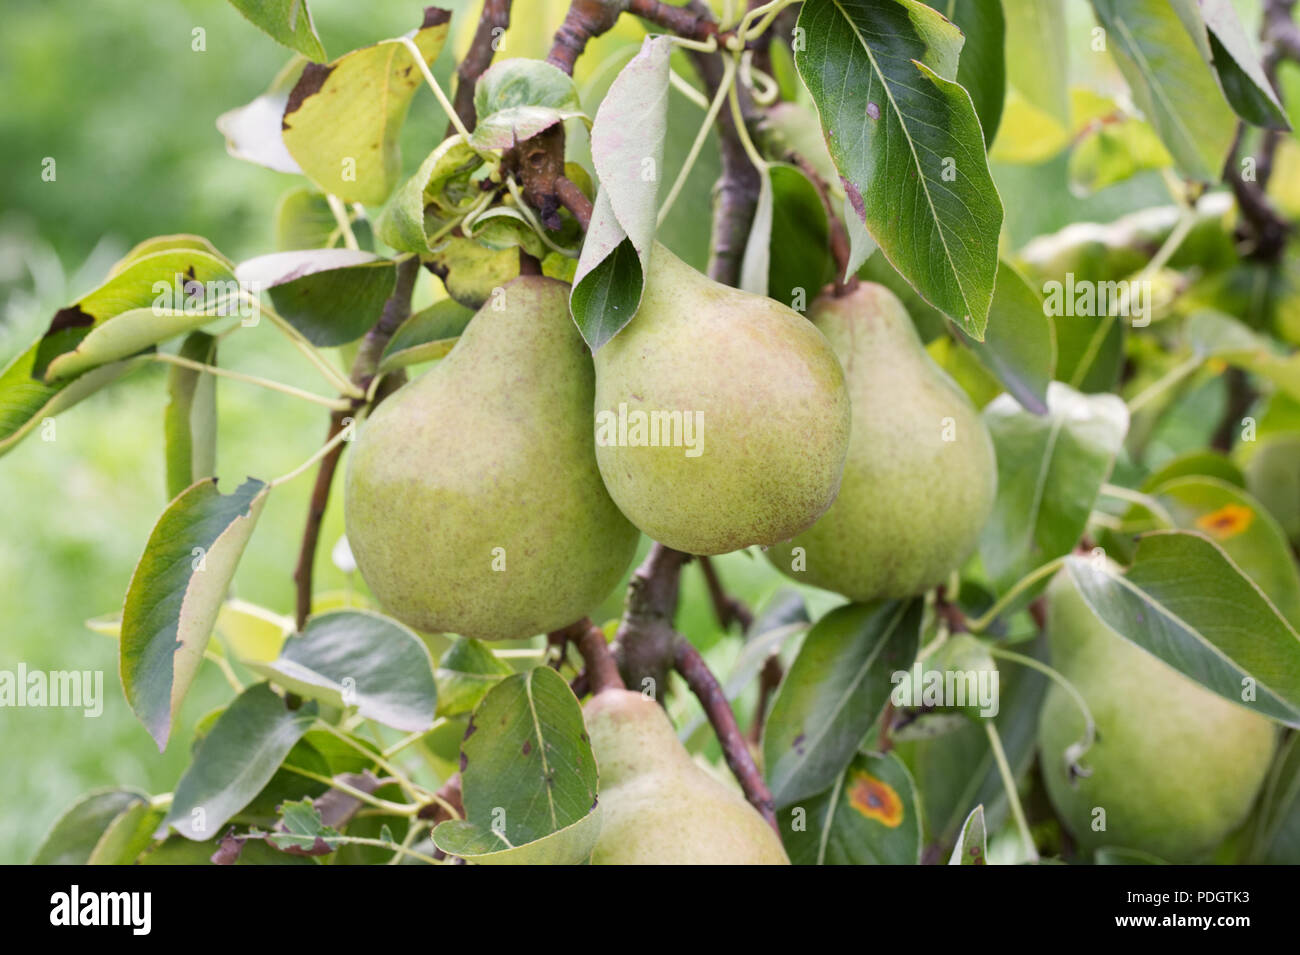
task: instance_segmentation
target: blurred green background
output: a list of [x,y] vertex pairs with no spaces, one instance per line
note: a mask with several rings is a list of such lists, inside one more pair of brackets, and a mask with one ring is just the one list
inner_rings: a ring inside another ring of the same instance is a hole
[[[0,367],[43,332],[53,312],[96,285],[114,260],[142,238],[174,232],[202,233],[235,261],[272,250],[271,212],[278,196],[301,181],[227,156],[215,117],[260,95],[289,54],[220,0],[131,1],[7,0],[0,44]],[[57,814],[81,792],[96,786],[133,785],[154,793],[170,790],[185,765],[194,720],[229,699],[229,689],[213,667],[203,667],[168,749],[161,756],[127,707],[117,677],[115,642],[84,627],[86,618],[118,612],[135,562],[166,500],[161,439],[165,372],[150,366],[58,418],[53,441],[34,433],[0,463],[0,670],[95,670],[103,672],[103,715],[91,720],[75,710],[5,708],[0,717],[0,862],[24,861]],[[326,422],[322,409],[284,396],[224,380],[219,383],[219,478],[225,491],[249,474],[266,479],[291,469],[321,444]],[[996,167],[1013,246],[1079,218],[1108,219],[1162,198],[1159,181],[1139,180],[1084,201],[1069,196],[1063,159],[1034,167]],[[272,494],[234,582],[235,595],[282,612],[292,608],[291,576],[311,483],[307,477]],[[312,0],[315,23],[330,56],[412,29],[420,20],[419,3]],[[265,322],[224,341],[221,364],[325,393],[321,379]],[[707,253],[708,230],[703,217],[717,173],[716,152],[707,146],[662,236],[680,254],[700,264]],[[577,78],[589,113],[634,47],[641,29],[626,17],[615,34],[591,44]],[[681,624],[725,674],[740,641],[721,639],[696,567],[685,577]],[[567,0],[520,0],[505,55],[543,57]],[[446,122],[428,90],[419,91],[403,134],[404,163],[411,170],[440,139]],[[758,604],[781,584],[765,562],[734,554],[719,563],[726,582],[741,597]],[[700,110],[674,97],[665,173],[670,182],[700,121]],[[333,589],[348,583],[328,557],[343,528],[336,494],[325,525],[318,565],[318,589]],[[460,15],[434,72],[445,87],[473,26]],[[478,13],[478,0],[441,0],[441,6]],[[615,591],[595,619],[616,614],[622,591]],[[1090,26],[1085,4],[1073,5],[1081,34]],[[47,156],[58,164],[55,182],[40,178]],[[418,296],[434,295],[427,276]]]

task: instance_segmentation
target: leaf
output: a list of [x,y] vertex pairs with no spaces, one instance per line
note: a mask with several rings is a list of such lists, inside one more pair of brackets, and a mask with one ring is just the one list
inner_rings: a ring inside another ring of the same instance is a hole
[[431,239],[435,233],[468,212],[481,195],[477,180],[486,170],[478,154],[456,135],[444,141],[429,154],[415,173],[397,189],[378,220],[376,232],[383,241],[400,251],[426,253],[431,250]]
[[639,53],[620,72],[601,103],[591,133],[592,157],[600,186],[574,278],[570,306],[577,326],[594,352],[625,326],[639,308],[656,227],[658,190],[667,126],[670,40],[661,36],[646,38]]
[[326,854],[340,846],[341,833],[332,827],[323,823],[322,816],[310,799],[284,802],[279,811],[281,823],[276,832],[266,837],[275,847],[282,850],[296,849],[311,855]]
[[329,247],[337,241],[339,226],[324,194],[311,187],[301,186],[285,192],[278,201],[274,213],[275,246],[277,251],[288,251]]
[[38,847],[31,861],[32,865],[82,865],[88,862],[101,838],[118,818],[135,806],[149,804],[147,795],[136,790],[120,789],[107,789],[92,792],[83,796],[57,819]]
[[295,50],[312,60],[322,63],[327,57],[314,26],[307,0],[230,0],[231,4],[254,25],[283,45]]
[[770,254],[766,286],[767,296],[791,306],[802,289],[803,302],[811,301],[823,285],[835,278],[835,265],[829,250],[829,227],[826,210],[815,186],[800,169],[786,164],[772,164],[768,167],[772,188],[772,214],[771,235],[777,238],[776,254]]
[[987,836],[984,815],[984,808],[982,804],[975,807],[967,818],[949,859],[949,865],[987,865]]
[[[282,118],[283,142],[308,179],[323,190],[345,200],[377,205],[387,199],[402,172],[398,140],[412,97],[424,81],[405,44],[393,38],[351,52],[327,65],[308,63],[289,96]],[[409,35],[427,64],[436,60],[447,35],[450,12],[434,7],[427,7],[421,27]]]
[[507,847],[498,834],[489,828],[485,829],[465,820],[449,820],[440,824],[433,832],[433,843],[442,851],[478,865],[575,865],[589,859],[600,834],[603,810],[597,805],[591,812],[572,824],[524,845]]
[[222,646],[235,658],[243,662],[262,662],[274,660],[279,654],[287,635],[294,630],[294,620],[264,608],[238,599],[231,599],[224,602],[219,611],[215,627]]
[[1251,861],[1271,865],[1300,865],[1300,736],[1293,734],[1282,745],[1270,774],[1260,805],[1257,836]]
[[[217,413],[215,376],[182,366],[170,366],[167,387],[169,401],[165,411],[164,426],[168,499],[173,499],[198,480],[215,475]],[[195,331],[186,337],[179,350],[179,355],[189,360],[211,365],[216,363],[217,340],[209,334]]]
[[496,656],[486,644],[474,638],[458,637],[442,656],[434,673],[438,689],[438,717],[454,716],[473,711],[490,690],[513,673],[511,667]]
[[[1210,70],[1208,41],[1191,0],[1090,0],[1098,21],[1105,29],[1108,47],[1127,82],[1134,101],[1154,127],[1179,168],[1187,177],[1209,182],[1217,181],[1235,135],[1236,119]],[[1185,18],[1195,19],[1200,35],[1186,24]]]
[[385,348],[377,371],[382,374],[416,363],[438,359],[448,354],[474,315],[474,311],[449,298],[441,301],[412,315],[400,325]]
[[155,807],[148,802],[139,802],[132,805],[113,819],[103,833],[86,861],[86,865],[132,865],[149,847],[153,841],[153,835],[164,818],[163,810]]
[[886,257],[926,300],[957,321],[970,336],[982,340],[996,275],[1002,207],[988,169],[982,133],[969,94],[954,81],[962,39],[959,31],[935,11],[914,0],[806,0],[798,17],[806,48],[796,53],[796,65],[817,105],[826,140],[854,209]]
[[1189,317],[1185,328],[1186,336],[1196,353],[1207,358],[1217,358],[1264,378],[1294,400],[1300,400],[1300,352],[1283,353],[1268,339],[1258,335],[1232,317],[1208,310],[1201,310]]
[[922,831],[919,802],[911,777],[902,761],[893,753],[882,755],[855,754],[850,764],[835,780],[832,788],[791,809],[791,813],[805,811],[805,828],[798,832],[782,813],[780,832],[793,865],[915,865],[920,863]]
[[1241,23],[1230,0],[1198,0],[1199,9],[1207,31],[1215,68],[1226,99],[1240,117],[1253,125],[1280,130],[1290,129],[1285,112]]
[[1047,390],[1053,376],[1056,362],[1056,346],[1053,326],[1044,311],[1041,297],[1016,269],[1004,260],[1000,265],[984,341],[978,342],[963,336],[964,341],[987,369],[993,373],[1016,401],[1035,414],[1046,413]]
[[584,117],[574,79],[562,70],[545,61],[521,58],[498,61],[484,72],[475,85],[474,100],[477,118],[471,141],[475,147],[483,149],[511,149],[518,143],[537,135],[559,122]]
[[297,84],[307,62],[302,56],[294,56],[278,73],[265,92],[246,104],[221,114],[216,121],[216,127],[225,138],[227,151],[230,156],[288,174],[302,174],[303,171],[286,146],[282,133],[282,118],[293,88]]
[[1221,452],[1209,450],[1189,452],[1172,459],[1166,464],[1143,479],[1139,491],[1148,492],[1174,479],[1184,477],[1209,477],[1219,482],[1242,488],[1247,484],[1240,468]]
[[238,283],[226,260],[214,254],[190,248],[174,248],[143,255],[111,274],[105,282],[73,304],[56,312],[39,346],[38,356],[31,373],[52,382],[131,356],[148,347],[219,318],[241,314]]
[[1074,89],[1072,93],[1073,109],[1079,126],[1069,160],[1068,171],[1071,191],[1076,195],[1087,196],[1146,171],[1166,169],[1173,165],[1173,160],[1153,128],[1149,124],[1125,110],[1109,98],[1085,89]]
[[1108,478],[1127,431],[1129,417],[1124,402],[1114,395],[1084,396],[1056,381],[1048,387],[1046,416],[1029,413],[1006,394],[986,406],[983,416],[993,438],[998,464],[998,487],[993,511],[981,535],[979,549],[986,571],[1000,594],[1031,570],[1072,550],[1082,534],[1102,483]]
[[475,711],[462,746],[461,771],[466,819],[481,830],[498,832],[510,846],[522,846],[570,826],[587,816],[596,804],[597,773],[580,706],[564,679],[546,666],[506,678],[486,695]]
[[[1186,531],[1161,531],[1141,537],[1133,563],[1122,576],[1100,561],[1071,556],[1065,566],[1091,609],[1113,631],[1229,701],[1289,725],[1300,726],[1300,637],[1258,588],[1208,537]],[[1256,696],[1244,700],[1248,689]]]
[[356,707],[358,715],[405,732],[421,732],[429,729],[433,722],[437,696],[431,657],[421,638],[392,618],[371,611],[343,610],[311,617],[302,633],[288,639],[275,662],[249,664],[253,669],[287,690],[336,708]]
[[166,744],[176,714],[198,668],[232,576],[267,497],[269,486],[250,477],[231,495],[220,495],[215,479],[199,481],[172,501],[156,523],[133,575],[125,600],[120,645],[121,678],[128,703],[162,750]]
[[17,356],[0,373],[0,455],[4,455],[37,426],[145,363],[147,359],[139,358],[103,365],[82,375],[48,385],[34,374],[39,357],[41,344],[39,340]]
[[[1006,60],[1007,81],[1010,87],[1051,126],[1056,125],[1063,133],[1070,127],[1070,105],[1067,86],[1069,29],[1067,23],[1064,0],[1001,0],[1005,15],[1006,31],[1005,49],[1013,52]],[[1040,136],[1049,132],[1040,122]]]
[[393,261],[365,251],[342,249],[316,249],[272,253],[242,262],[235,271],[241,282],[267,292],[277,312],[313,344],[323,348],[342,345],[362,337],[377,321],[396,281],[396,270]]
[[764,730],[763,751],[769,786],[778,809],[829,788],[849,764],[860,742],[887,703],[892,687],[891,674],[909,668],[918,648],[922,611],[919,600],[849,604],[830,611],[811,628],[777,693]]
[[1005,42],[1005,23],[1001,0],[926,0],[927,4],[942,14],[960,29],[965,39],[961,50],[956,77],[957,82],[967,90],[981,124],[986,147],[993,142],[999,125],[1006,91]]
[[759,170],[760,186],[741,263],[739,288],[754,295],[768,296],[774,202],[771,166],[766,166]]
[[[472,239],[452,236],[439,244],[439,250],[421,258],[429,269],[442,278],[447,294],[464,307],[476,310],[484,305],[491,297],[494,291],[519,275],[519,257],[515,249],[503,250],[488,249]],[[543,272],[548,273],[544,262]]]
[[210,839],[271,780],[286,757],[316,719],[317,706],[310,702],[294,710],[287,709],[283,700],[264,682],[247,689],[230,704],[198,745],[192,762],[178,783],[164,824],[194,842]]
[[[1232,562],[1258,585],[1288,621],[1300,627],[1300,578],[1284,532],[1258,501],[1239,488],[1214,478],[1199,476],[1186,476],[1169,479],[1150,491],[1173,519],[1176,527],[1202,533],[1214,540]],[[1137,528],[1144,518],[1150,518],[1150,511],[1135,504],[1124,518],[1125,525]]]

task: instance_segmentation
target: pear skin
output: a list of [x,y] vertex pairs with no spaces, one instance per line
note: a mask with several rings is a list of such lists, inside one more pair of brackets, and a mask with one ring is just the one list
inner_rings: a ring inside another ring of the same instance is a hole
[[937,366],[925,351],[901,302],[886,287],[865,281],[844,297],[819,296],[810,309],[810,319],[829,341],[843,365],[852,405],[852,433],[838,498],[824,516],[809,530],[766,551],[774,566],[794,580],[834,591],[859,602],[916,595],[938,584],[973,551],[996,495],[996,462],[992,441],[982,418],[965,393]]
[[[596,352],[597,460],[610,495],[633,524],[667,546],[693,554],[714,555],[787,539],[816,520],[830,506],[838,488],[849,434],[850,410],[841,369],[823,336],[802,316],[777,302],[715,283],[656,243],[641,306],[629,325]],[[666,436],[660,428],[634,430],[636,418],[657,413],[673,415],[684,424]],[[629,423],[625,435],[605,424],[621,416]]]
[[591,860],[595,864],[751,865],[790,864],[778,835],[744,798],[695,764],[679,740],[668,717],[655,701],[629,690],[603,690],[585,704],[585,719],[599,773],[599,802],[602,807],[602,829]]
[[[1048,795],[1062,820],[1081,846],[1091,849],[1107,846],[1142,850],[1168,862],[1192,862],[1211,850],[1245,819],[1266,776],[1274,751],[1276,732],[1270,721],[1201,687],[1154,656],[1120,638],[1095,616],[1066,572],[1059,573],[1047,590],[1047,628],[1053,665],[1084,697],[1096,723],[1097,741],[1078,760],[1092,774],[1070,783],[1064,751],[1083,737],[1084,718],[1066,692],[1054,683],[1045,698],[1039,722],[1040,761]],[[1097,809],[1104,810],[1104,832],[1093,828],[1101,823]]]
[[632,560],[639,535],[607,495],[597,468],[591,427],[594,375],[591,358],[569,315],[566,284],[538,276],[523,276],[505,285],[500,310],[490,301],[474,316],[450,354],[432,369],[387,398],[363,426],[351,449],[345,492],[346,533],[361,574],[386,612],[418,630],[489,639],[522,638],[563,627],[586,614],[613,590]]

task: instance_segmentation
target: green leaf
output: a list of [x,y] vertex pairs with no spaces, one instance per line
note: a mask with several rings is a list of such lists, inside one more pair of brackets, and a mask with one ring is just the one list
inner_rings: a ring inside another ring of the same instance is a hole
[[1300,353],[1286,352],[1267,339],[1258,335],[1232,317],[1208,310],[1201,310],[1189,317],[1185,330],[1187,338],[1196,353],[1207,358],[1218,358],[1268,380],[1294,400],[1300,400]]
[[597,773],[580,706],[564,679],[548,667],[539,667],[503,680],[486,695],[475,711],[462,746],[462,787],[467,820],[482,830],[497,832],[509,846],[522,846],[570,826],[587,816],[596,804]]
[[[1005,58],[1008,85],[1050,125],[1056,125],[1064,134],[1070,127],[1070,105],[1067,82],[1069,29],[1063,0],[1001,0],[1005,15],[1006,31],[1005,49],[1013,54]],[[1039,136],[1047,132],[1040,123]]]
[[1005,42],[1005,23],[1001,0],[926,0],[927,4],[942,14],[960,29],[965,39],[960,54],[956,81],[969,92],[982,128],[986,147],[993,142],[999,125],[1006,93]]
[[0,455],[4,455],[37,426],[145,363],[149,359],[139,358],[103,365],[80,376],[48,385],[34,374],[40,357],[41,341],[37,342],[16,357],[0,373]]
[[[178,836],[172,836],[157,845],[140,857],[138,864],[145,865],[190,866],[215,864],[212,858],[226,848],[216,839],[197,842]],[[254,865],[317,865],[315,861],[309,857],[281,852],[259,839],[244,839],[235,865],[245,866]]]
[[116,820],[136,806],[148,804],[148,797],[140,791],[123,789],[108,789],[87,793],[57,819],[38,847],[31,861],[35,865],[82,865],[88,862],[101,839]]
[[1156,532],[1141,538],[1133,564],[1122,576],[1101,561],[1071,556],[1065,565],[1088,605],[1113,631],[1224,698],[1288,725],[1300,726],[1300,637],[1259,589],[1209,538],[1190,531]]
[[1187,477],[1207,477],[1240,488],[1246,487],[1245,478],[1240,468],[1221,452],[1207,450],[1189,452],[1174,458],[1145,478],[1138,490],[1148,492],[1176,478]]
[[796,64],[818,107],[826,140],[856,212],[883,253],[925,299],[959,322],[971,337],[982,340],[996,275],[1002,207],[988,169],[982,133],[969,94],[954,81],[962,39],[959,31],[935,11],[914,0],[806,0],[798,17],[806,48],[796,53]]
[[241,314],[237,281],[226,260],[216,255],[191,248],[174,248],[138,257],[110,275],[104,283],[72,305],[56,312],[41,342],[33,373],[53,382],[125,358],[169,338],[218,319]]
[[766,166],[759,171],[760,185],[749,232],[742,258],[738,288],[755,295],[766,296],[768,291],[771,250],[773,210],[773,190],[771,168]]
[[474,638],[458,637],[438,662],[435,677],[438,689],[437,716],[453,716],[473,711],[490,690],[513,672],[510,666],[496,656],[486,644]]
[[323,348],[342,345],[360,338],[377,322],[396,282],[396,269],[392,261],[366,251],[342,249],[315,249],[272,253],[245,261],[238,266],[237,275],[242,282],[267,291],[277,312],[313,344]]
[[266,91],[245,105],[230,110],[217,117],[216,127],[225,138],[227,151],[230,156],[287,174],[301,175],[303,171],[286,146],[282,131],[282,118],[292,90],[298,82],[308,61],[301,56],[293,56],[274,78]]
[[922,831],[919,803],[914,785],[905,765],[894,753],[882,755],[856,754],[829,790],[780,813],[779,822],[783,840],[793,865],[915,865],[920,863]]
[[987,835],[985,826],[984,809],[982,804],[971,811],[964,824],[949,860],[949,865],[987,865]]
[[115,817],[106,829],[86,861],[86,865],[132,865],[152,843],[154,834],[164,818],[164,811],[145,802],[137,802]]
[[1199,0],[1199,10],[1207,30],[1215,68],[1226,99],[1240,117],[1253,125],[1280,130],[1290,129],[1285,112],[1241,23],[1230,0]]
[[498,250],[486,248],[475,240],[452,235],[439,244],[438,250],[421,257],[422,261],[436,274],[441,277],[448,295],[464,307],[476,310],[484,305],[491,297],[494,291],[519,275],[519,257],[515,249]]
[[1108,478],[1127,431],[1128,415],[1124,403],[1114,395],[1085,396],[1056,381],[1048,387],[1046,415],[1033,415],[1005,394],[988,405],[983,413],[993,439],[998,461],[998,487],[993,512],[980,537],[980,555],[997,592],[1002,593],[1029,571],[1071,551],[1082,534],[1102,483]]
[[323,62],[327,57],[314,26],[307,0],[230,0],[231,4],[254,25],[283,45],[295,50],[314,61]]
[[1130,114],[1111,99],[1084,89],[1072,90],[1075,117],[1081,128],[1075,137],[1068,168],[1071,191],[1076,195],[1087,196],[1146,171],[1165,169],[1173,165],[1173,160],[1153,128],[1143,120]]
[[281,850],[295,848],[313,854],[324,854],[323,850],[332,851],[340,845],[341,834],[334,828],[323,823],[321,814],[310,799],[282,803],[279,813],[283,829],[268,836],[271,843]]
[[[792,307],[800,296],[805,304],[814,298],[822,286],[834,278],[835,267],[829,251],[829,229],[826,211],[815,186],[797,167],[775,162],[766,168],[770,179],[771,215],[767,227],[767,243],[772,252],[764,253],[767,263],[761,293]],[[750,242],[758,231],[758,218],[756,214]],[[746,248],[746,263],[750,253]]]
[[1045,414],[1048,386],[1053,377],[1056,361],[1056,346],[1053,325],[1045,313],[1042,300],[1038,293],[1013,266],[1004,260],[1000,265],[984,341],[978,342],[963,336],[964,340],[984,366],[995,375],[1009,394],[1024,407],[1035,414]]
[[[1150,491],[1178,528],[1198,531],[1213,539],[1238,568],[1255,582],[1293,626],[1300,626],[1300,578],[1286,537],[1277,523],[1254,498],[1239,488],[1214,478],[1199,476],[1186,476],[1167,480]],[[1154,524],[1150,511],[1135,504],[1124,518],[1126,527],[1141,529],[1145,518],[1148,528]]]
[[233,574],[266,500],[269,486],[251,477],[231,495],[220,495],[215,479],[199,481],[171,502],[154,528],[132,578],[125,600],[120,647],[121,676],[128,703],[162,750],[165,746],[176,714],[198,668]]
[[670,43],[668,37],[646,37],[640,51],[620,72],[601,103],[591,133],[591,153],[600,186],[574,278],[570,306],[579,330],[593,352],[621,330],[633,317],[640,303],[656,228],[658,188],[664,158],[663,149],[667,126]]
[[177,785],[164,825],[195,842],[210,839],[272,779],[282,762],[316,719],[317,706],[310,702],[295,710],[287,709],[283,700],[264,682],[248,688],[228,706],[196,748],[194,758]]
[[[215,475],[217,413],[215,376],[182,366],[170,366],[168,375],[167,390],[169,398],[164,417],[167,488],[168,499],[173,499],[198,480]],[[186,337],[179,350],[179,355],[192,361],[211,365],[216,363],[217,339],[209,334],[195,331]]]
[[[398,140],[412,97],[425,81],[406,45],[392,38],[349,53],[327,65],[308,63],[290,94],[281,122],[284,145],[307,177],[321,189],[348,201],[376,204],[386,201],[402,172]],[[450,13],[436,7],[427,7],[421,27],[409,35],[427,64],[437,59],[447,35]]]
[[449,297],[412,315],[400,325],[384,350],[378,370],[382,374],[416,363],[438,359],[448,354],[475,313]]
[[430,239],[451,222],[466,214],[481,196],[478,181],[484,169],[481,157],[457,135],[440,143],[425,159],[415,173],[403,183],[393,195],[380,217],[376,227],[377,236],[398,251],[426,253],[431,249]]
[[481,827],[465,820],[451,820],[441,823],[433,832],[433,843],[445,853],[459,857],[477,865],[575,865],[589,859],[600,834],[603,810],[597,805],[590,813],[570,825],[526,844],[509,848],[495,830]]
[[1098,21],[1105,29],[1108,47],[1127,82],[1134,101],[1152,124],[1180,169],[1187,177],[1209,182],[1217,181],[1233,141],[1237,122],[1216,81],[1209,64],[1211,58],[1204,28],[1190,0],[1090,0]]
[[559,122],[584,117],[573,77],[546,61],[521,58],[498,61],[484,72],[476,83],[474,100],[477,118],[471,141],[476,147],[484,149],[511,149],[518,143],[537,135]]
[[1271,865],[1300,865],[1300,736],[1293,734],[1283,744],[1273,766],[1260,803],[1258,830],[1251,861]]
[[391,618],[369,611],[343,610],[312,617],[301,634],[288,638],[275,662],[250,664],[251,668],[293,693],[335,708],[356,707],[360,716],[406,732],[422,732],[432,727],[437,695],[430,655],[422,640],[412,631]]
[[278,252],[329,247],[337,241],[339,226],[324,194],[310,187],[300,186],[285,192],[278,201],[274,213],[275,246]]
[[861,741],[889,700],[892,674],[909,668],[917,652],[922,616],[920,600],[847,604],[826,614],[810,630],[777,693],[764,730],[763,749],[767,777],[776,807],[784,807],[829,788],[849,764]]

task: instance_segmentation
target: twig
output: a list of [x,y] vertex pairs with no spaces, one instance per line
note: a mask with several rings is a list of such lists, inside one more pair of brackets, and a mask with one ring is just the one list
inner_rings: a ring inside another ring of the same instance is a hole
[[748,739],[756,746],[761,742],[764,725],[771,697],[779,686],[784,674],[779,653],[773,652],[768,656],[760,673],[759,682],[759,695],[754,717],[749,730]]
[[563,207],[567,209],[575,218],[585,233],[588,230],[593,209],[593,204],[579,188],[576,184],[563,175],[558,175],[554,181],[554,193]]
[[765,784],[722,688],[695,647],[684,638],[678,637],[675,642],[674,666],[699,700],[721,745],[727,764],[740,784],[746,798],[773,828],[777,829],[773,797]]
[[847,275],[851,259],[851,243],[847,229],[835,204],[828,185],[805,158],[792,152],[788,155],[814,186],[826,214],[828,226],[828,241],[829,249],[836,266],[834,285],[835,297],[842,297],[855,289],[859,283],[857,275]]
[[655,542],[646,558],[633,574],[629,585],[624,614],[616,634],[613,651],[626,685],[640,691],[652,686],[656,693],[666,684],[668,671],[672,664],[676,634],[673,624],[678,598],[681,567],[690,559],[689,555]]
[[[410,313],[411,298],[419,269],[419,259],[414,257],[398,263],[395,289],[385,304],[379,320],[363,339],[352,367],[351,381],[363,394],[367,392],[385,347],[393,334]],[[293,574],[296,590],[295,620],[298,631],[303,629],[310,613],[315,557],[322,523],[330,495],[333,479],[344,447],[340,442],[321,461],[311,496],[297,563]],[[351,410],[331,412],[326,443],[336,438],[347,425],[349,418],[360,411],[364,403],[354,400]]]
[[626,689],[625,683],[619,673],[618,666],[601,629],[592,622],[588,616],[548,636],[562,638],[565,642],[572,641],[585,661],[585,672],[590,693],[598,693],[605,689]]
[[700,557],[698,561],[705,579],[716,615],[721,625],[725,628],[735,621],[740,623],[742,631],[747,631],[753,622],[753,614],[743,602],[727,594],[712,562],[709,557]]
[[563,22],[557,31],[547,61],[572,76],[577,57],[583,52],[588,41],[612,29],[620,14],[628,8],[630,0],[573,0]]
[[[453,103],[455,111],[464,126],[472,131],[477,123],[474,99],[477,81],[490,65],[498,46],[498,39],[509,26],[512,0],[484,0],[479,22],[472,42],[457,70],[457,85]],[[449,121],[444,137],[449,138],[457,132],[455,125]]]
[[719,36],[718,24],[713,20],[711,12],[702,12],[679,6],[673,6],[658,0],[630,0],[627,11],[681,37],[705,42],[711,36]]

